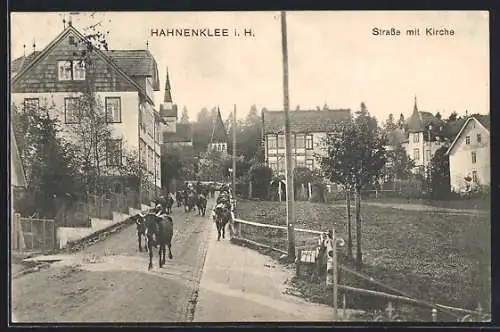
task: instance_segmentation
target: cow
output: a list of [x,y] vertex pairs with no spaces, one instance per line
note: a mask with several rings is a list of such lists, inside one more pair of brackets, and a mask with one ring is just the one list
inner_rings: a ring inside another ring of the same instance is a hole
[[230,222],[232,218],[230,209],[226,208],[226,206],[222,204],[219,204],[215,206],[213,218],[215,219],[215,222],[218,234],[217,241],[220,241],[221,234],[223,239],[225,238],[225,229],[226,225]]
[[147,246],[146,233],[146,224],[145,226],[143,215],[139,214],[134,217],[136,224],[137,231],[138,245],[139,251],[142,251],[142,238],[144,238],[144,250],[148,250]]
[[166,262],[166,247],[168,247],[169,255],[168,254],[169,259],[173,259],[171,248],[173,233],[173,221],[171,217],[167,215],[163,215],[155,214],[150,212],[143,217],[146,228],[146,232],[147,246],[149,254],[149,261],[148,270],[151,270],[153,266],[152,262],[153,254],[153,248],[159,247],[159,267],[161,268]]
[[189,191],[185,197],[184,196],[184,200],[185,212],[191,212],[194,208],[196,204],[196,194],[193,192],[195,191]]
[[206,213],[207,199],[203,194],[200,194],[197,196],[196,205],[198,209],[198,214],[204,216],[205,216]]
[[175,197],[177,202],[177,207],[181,207],[183,203],[184,199],[184,192],[179,190],[180,191],[176,191]]
[[166,198],[165,201],[165,210],[167,214],[171,214],[172,212],[172,207],[174,203],[174,199],[170,193],[168,193]]

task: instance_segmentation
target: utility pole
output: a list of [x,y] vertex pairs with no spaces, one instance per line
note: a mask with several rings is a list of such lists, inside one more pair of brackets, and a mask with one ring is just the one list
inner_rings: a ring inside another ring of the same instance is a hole
[[233,199],[236,195],[236,104],[234,104],[233,118],[233,122],[232,147],[232,179]]
[[283,81],[284,97],[285,135],[286,176],[286,190],[287,212],[287,228],[288,250],[288,261],[295,261],[295,234],[294,230],[296,218],[294,196],[293,175],[291,149],[289,112],[289,88],[288,65],[287,33],[286,20],[286,14],[284,10],[281,14],[282,50],[283,60]]

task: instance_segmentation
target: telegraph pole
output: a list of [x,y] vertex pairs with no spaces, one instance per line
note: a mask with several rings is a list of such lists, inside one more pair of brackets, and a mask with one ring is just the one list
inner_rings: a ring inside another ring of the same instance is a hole
[[236,104],[234,104],[233,119],[233,123],[232,144],[232,179],[233,199],[236,195]]
[[286,167],[286,190],[287,212],[287,227],[288,249],[288,257],[289,261],[295,261],[295,234],[294,230],[296,218],[294,196],[293,175],[291,149],[289,112],[289,92],[288,59],[287,38],[286,15],[285,11],[281,11],[282,50],[283,60],[283,78],[284,100],[285,132],[285,145]]

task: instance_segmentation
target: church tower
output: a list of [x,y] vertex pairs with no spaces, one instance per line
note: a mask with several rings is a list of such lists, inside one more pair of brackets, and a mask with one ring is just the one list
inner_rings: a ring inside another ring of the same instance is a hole
[[177,112],[177,105],[172,103],[171,88],[169,78],[169,73],[167,68],[164,98],[163,102],[160,106],[160,115],[166,123],[165,127],[164,132],[174,133],[176,132]]

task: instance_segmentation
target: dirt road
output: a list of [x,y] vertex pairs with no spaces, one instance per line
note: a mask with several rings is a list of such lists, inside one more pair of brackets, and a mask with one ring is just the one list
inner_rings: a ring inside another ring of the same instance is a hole
[[[151,271],[147,271],[148,259],[147,253],[138,251],[135,225],[130,226],[118,233],[75,254],[61,256],[62,260],[52,264],[50,268],[14,279],[12,285],[12,322],[187,322],[192,320],[207,244],[207,237],[213,224],[209,219],[209,213],[204,217],[199,217],[196,212],[186,213],[180,208],[174,207],[173,216],[175,230],[172,249],[174,259],[168,260],[165,267],[159,269],[156,253],[153,261],[154,267]],[[213,201],[209,200],[207,208],[211,208]]]

